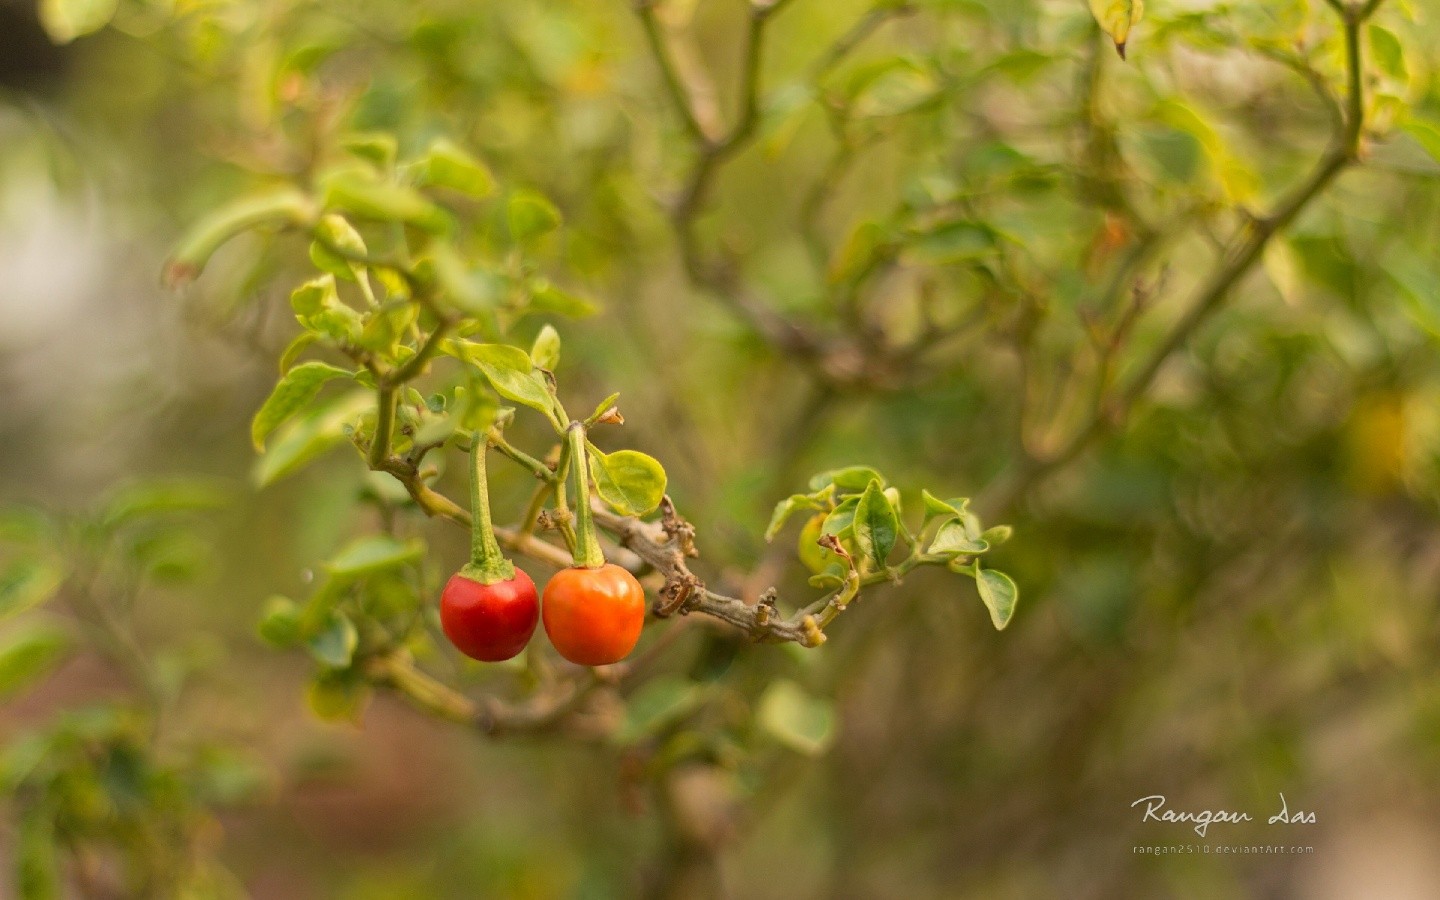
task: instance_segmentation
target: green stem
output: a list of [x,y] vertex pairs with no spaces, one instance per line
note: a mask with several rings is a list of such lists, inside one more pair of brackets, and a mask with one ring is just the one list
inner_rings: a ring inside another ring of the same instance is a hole
[[569,426],[566,436],[576,488],[575,506],[576,538],[574,556],[576,567],[599,568],[606,563],[596,535],[590,503],[589,479],[585,429],[580,423],[574,422]]
[[383,383],[377,390],[377,412],[376,427],[368,458],[370,468],[380,468],[388,456],[390,449],[396,402],[395,388]]
[[504,557],[494,534],[488,495],[486,471],[486,457],[488,449],[485,431],[476,431],[471,438],[472,469],[471,476],[471,560],[460,573],[485,585],[515,578],[514,565]]

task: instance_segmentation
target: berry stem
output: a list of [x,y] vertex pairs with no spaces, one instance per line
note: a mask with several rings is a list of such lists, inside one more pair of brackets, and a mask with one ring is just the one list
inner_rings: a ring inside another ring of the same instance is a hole
[[486,464],[488,445],[486,432],[477,430],[471,436],[471,556],[469,564],[460,573],[483,584],[512,580],[515,576],[513,564],[504,557],[494,534],[488,495]]
[[586,448],[586,430],[580,422],[572,422],[567,430],[566,437],[570,452],[570,459],[576,486],[575,508],[576,542],[573,554],[576,567],[599,568],[606,563],[596,535],[590,503],[588,460]]

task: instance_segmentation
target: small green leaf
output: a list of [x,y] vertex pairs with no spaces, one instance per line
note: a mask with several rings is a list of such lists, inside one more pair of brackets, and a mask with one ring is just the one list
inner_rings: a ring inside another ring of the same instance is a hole
[[842,539],[846,539],[853,534],[853,525],[857,507],[860,498],[856,495],[847,498],[828,513],[821,526],[820,533],[833,535]]
[[66,656],[71,647],[70,637],[62,630],[50,624],[39,624],[7,634],[0,644],[0,698],[10,698],[51,672]]
[[872,480],[878,481],[883,488],[886,482],[883,476],[873,468],[865,466],[852,466],[819,473],[811,478],[808,485],[811,491],[821,491],[833,484],[839,491],[863,492]]
[[998,546],[1008,541],[1014,532],[1012,526],[1006,525],[998,525],[984,530],[981,535],[980,540],[990,547]]
[[620,450],[607,455],[592,447],[589,452],[590,471],[598,494],[603,501],[621,515],[638,516],[646,514],[657,507],[663,498],[667,484],[667,476],[661,464],[649,455],[633,450]]
[[358,644],[358,633],[353,623],[343,614],[332,611],[322,629],[306,642],[312,656],[322,664],[335,669],[342,669],[350,665]]
[[437,240],[431,243],[430,258],[436,280],[443,291],[443,297],[459,310],[477,318],[485,324],[485,334],[498,336],[499,328],[494,319],[499,294],[494,288],[494,283],[483,270],[472,270],[458,250],[450,242]]
[[995,628],[1001,631],[1007,626],[1013,615],[1018,597],[1018,590],[1012,579],[1004,573],[996,570],[982,569],[976,562],[976,583],[980,597],[989,611]]
[[895,58],[881,62],[861,71],[851,83],[850,115],[857,119],[880,118],[900,115],[914,111],[931,102],[940,93],[941,85],[934,72],[925,64],[906,58]]
[[440,207],[412,188],[380,181],[352,169],[333,173],[322,179],[324,204],[326,209],[346,211],[360,218],[383,222],[399,222],[412,225],[430,233],[443,233],[450,229],[450,218]]
[[315,239],[310,245],[309,254],[313,263],[322,271],[347,281],[356,282],[363,276],[365,266],[352,257],[366,257],[367,249],[363,238],[344,217],[336,214],[329,214],[322,217],[314,229]]
[[811,695],[792,680],[778,680],[771,683],[762,696],[758,706],[757,719],[759,726],[785,746],[807,756],[817,757],[825,753],[836,736],[837,720],[832,701]]
[[937,518],[958,518],[968,503],[968,499],[962,499],[959,503],[941,500],[933,495],[927,490],[922,490],[922,498],[924,510],[924,520],[922,528],[928,525]]
[[177,477],[133,483],[115,490],[105,502],[101,520],[106,527],[113,528],[121,527],[147,517],[214,510],[226,505],[232,494],[222,483],[210,479]]
[[687,679],[675,676],[662,676],[647,682],[637,690],[626,706],[625,720],[614,736],[614,742],[625,747],[654,736],[695,709],[704,696],[697,684]]
[[261,638],[276,648],[288,648],[298,643],[301,638],[301,608],[288,598],[276,595],[269,598],[264,605],[258,628]]
[[899,521],[893,506],[885,494],[878,480],[873,480],[863,493],[856,507],[853,525],[856,543],[862,553],[869,557],[878,569],[883,569],[898,537]]
[[804,509],[819,510],[824,508],[821,503],[808,495],[800,494],[795,494],[778,502],[775,507],[772,516],[764,534],[764,538],[768,543],[778,534],[790,516],[797,511]]
[[425,156],[418,161],[415,167],[417,184],[423,187],[431,186],[448,188],[477,199],[488,196],[495,190],[495,181],[488,168],[459,145],[445,138],[438,138],[430,146]]
[[166,264],[164,281],[172,287],[189,282],[199,275],[214,252],[224,243],[239,233],[264,224],[305,225],[315,214],[313,203],[303,194],[290,187],[243,197],[212,212],[192,227]]
[[1401,128],[1417,141],[1426,152],[1436,161],[1440,163],[1440,129],[1428,122],[1417,120],[1411,120],[1402,124]]
[[300,332],[286,347],[279,358],[278,365],[279,371],[282,375],[292,367],[301,354],[318,340],[320,336],[309,330]]
[[989,544],[983,540],[972,536],[962,520],[954,520],[942,525],[927,551],[934,554],[978,554],[990,550]]
[[326,570],[336,577],[353,579],[400,567],[414,562],[422,557],[424,548],[419,541],[402,542],[385,535],[374,535],[360,538],[348,545],[326,563]]
[[583,318],[593,315],[599,311],[599,306],[593,301],[564,291],[545,280],[540,280],[531,285],[529,312],[544,313],[565,316],[571,318]]
[[256,414],[251,425],[252,442],[257,451],[263,451],[266,439],[274,429],[302,410],[316,397],[323,386],[330,381],[339,378],[353,378],[352,372],[319,361],[312,361],[298,365],[285,374]]
[[530,243],[558,228],[562,220],[560,212],[547,198],[533,191],[521,190],[512,194],[507,205],[507,219],[512,239],[519,244]]
[[382,169],[388,169],[395,161],[398,151],[396,138],[387,132],[360,132],[341,137],[340,143],[345,151]]
[[561,350],[561,340],[555,328],[547,323],[542,327],[533,344],[530,353],[531,358],[535,367],[553,372],[558,367]]
[[39,7],[39,18],[47,34],[56,44],[66,44],[81,36],[95,32],[107,25],[114,17],[119,0],[41,0]]
[[340,397],[281,426],[265,452],[257,461],[251,476],[261,488],[296,471],[312,460],[343,442],[345,438],[344,426],[363,411],[373,406],[374,398],[370,392],[356,392]]
[[1122,59],[1126,58],[1126,47],[1132,27],[1140,22],[1144,13],[1144,0],[1090,0],[1090,9],[1100,27],[1113,41],[1117,51]]
[[592,424],[596,421],[609,410],[614,407],[621,393],[617,392],[608,396],[597,405],[594,411],[586,421],[586,424]]
[[1370,43],[1376,63],[1382,72],[1391,77],[1402,81],[1408,78],[1403,47],[1398,37],[1391,31],[1380,25],[1371,23],[1368,28]]
[[498,394],[507,399],[534,408],[554,419],[554,401],[542,376],[536,371],[529,355],[519,348],[503,344],[484,344],[462,341],[450,341],[448,345],[449,352],[474,364]]
[[51,599],[65,580],[65,572],[58,563],[44,559],[23,557],[11,561],[0,574],[0,622],[31,609]]

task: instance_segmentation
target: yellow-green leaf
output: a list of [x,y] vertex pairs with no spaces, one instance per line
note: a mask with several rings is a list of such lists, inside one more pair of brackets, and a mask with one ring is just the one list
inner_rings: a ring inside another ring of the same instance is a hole
[[1144,0],[1090,0],[1090,9],[1100,27],[1113,41],[1117,51],[1123,60],[1126,56],[1126,47],[1132,27],[1141,21],[1144,13]]
[[600,498],[618,513],[633,516],[644,515],[657,507],[663,498],[667,483],[666,473],[658,461],[646,454],[632,450],[620,450],[608,455],[592,448],[589,454],[591,475]]
[[265,440],[274,429],[307,406],[317,395],[323,386],[330,381],[339,378],[353,378],[350,371],[317,361],[299,364],[284,375],[252,420],[251,429],[252,441],[257,451],[264,450]]

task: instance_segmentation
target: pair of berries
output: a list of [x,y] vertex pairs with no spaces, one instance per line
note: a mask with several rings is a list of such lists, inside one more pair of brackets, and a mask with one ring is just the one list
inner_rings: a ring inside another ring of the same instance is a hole
[[645,616],[644,590],[626,569],[605,561],[595,533],[589,498],[589,477],[584,426],[573,422],[566,434],[576,492],[574,566],[557,572],[547,584],[541,605],[532,579],[503,556],[493,532],[486,479],[487,436],[479,431],[471,437],[472,471],[471,485],[472,533],[471,562],[449,580],[441,595],[441,624],[448,638],[463,654],[484,662],[511,659],[527,645],[541,617],[551,643],[565,660],[590,667],[615,663],[627,656],[638,642]]
[[638,642],[645,616],[644,590],[632,574],[618,565],[607,563],[598,568],[570,567],[557,572],[545,587],[542,605],[533,581],[523,570],[515,568],[513,578],[486,584],[461,572],[452,576],[441,594],[440,616],[444,632],[457,649],[473,659],[495,662],[513,658],[527,645],[543,612],[544,629],[552,644],[564,659],[583,665],[594,666],[615,663],[627,656]]

